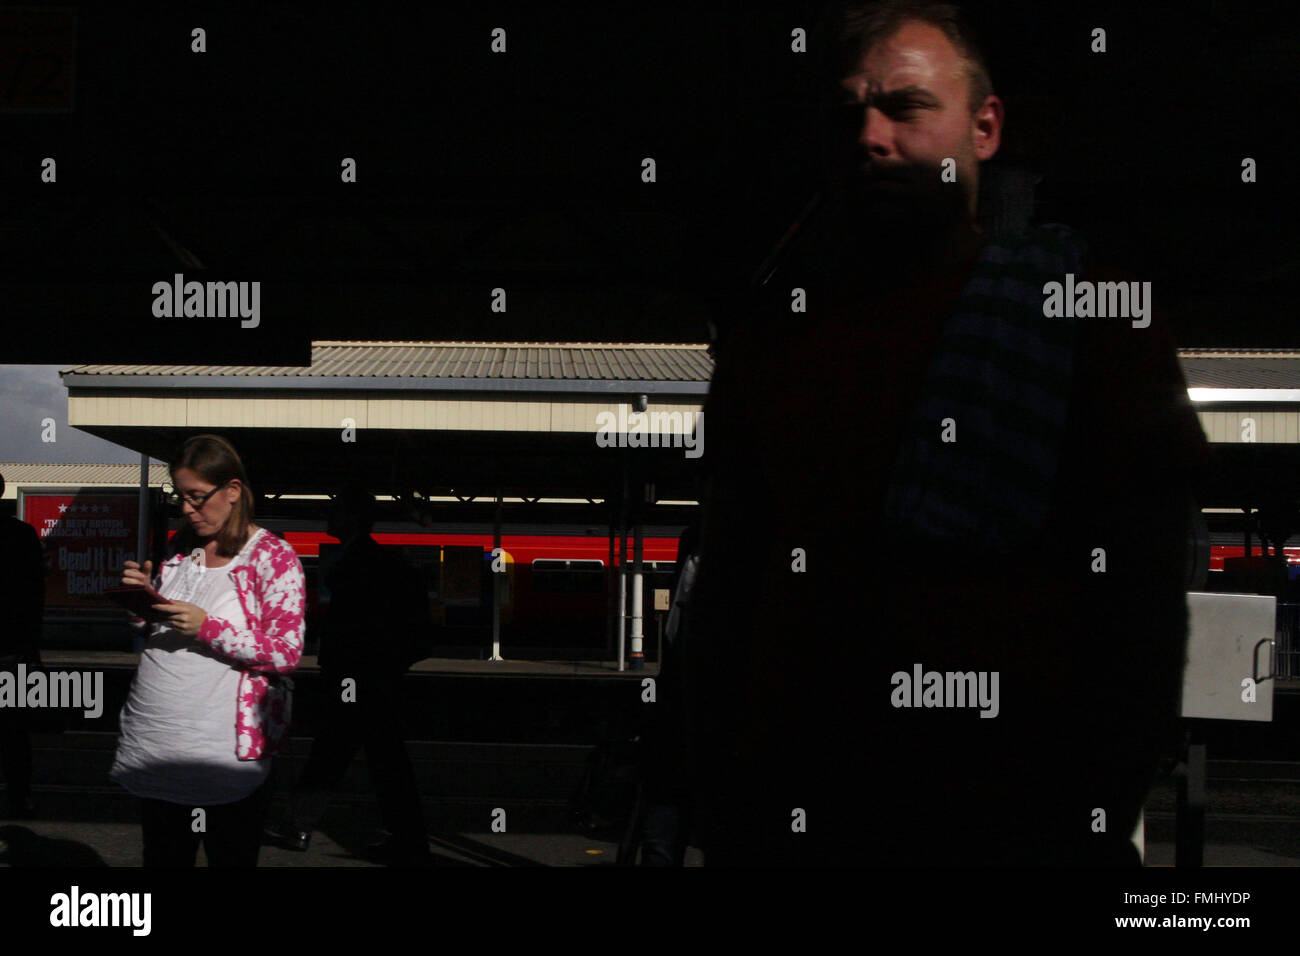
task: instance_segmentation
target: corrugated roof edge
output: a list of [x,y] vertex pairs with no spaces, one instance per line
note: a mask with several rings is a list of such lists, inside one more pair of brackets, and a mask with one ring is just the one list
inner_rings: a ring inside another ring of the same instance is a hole
[[1264,349],[1178,349],[1179,358],[1253,358],[1266,359],[1270,358],[1285,359],[1300,359],[1300,351],[1294,350]]
[[710,346],[706,343],[635,343],[613,342],[508,342],[392,340],[313,340],[311,344],[315,346],[376,347],[394,346],[409,347],[466,347],[489,348],[542,348],[657,349],[690,349],[705,350]]

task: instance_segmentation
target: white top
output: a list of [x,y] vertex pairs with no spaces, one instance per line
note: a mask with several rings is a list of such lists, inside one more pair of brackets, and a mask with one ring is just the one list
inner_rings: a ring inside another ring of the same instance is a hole
[[[169,624],[150,624],[150,637],[120,717],[120,737],[110,778],[136,796],[195,806],[230,804],[251,795],[265,780],[270,770],[270,759],[243,761],[236,758],[236,707],[241,671],[198,639],[181,636]],[[192,603],[242,629],[247,624],[230,571],[247,560],[256,540],[266,529],[258,529],[234,558],[219,568],[206,567],[203,550],[197,548],[177,567],[165,570],[159,593],[166,597]]]

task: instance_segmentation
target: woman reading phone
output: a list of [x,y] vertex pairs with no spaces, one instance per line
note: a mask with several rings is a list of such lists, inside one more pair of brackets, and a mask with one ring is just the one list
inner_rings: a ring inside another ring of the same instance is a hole
[[156,576],[150,563],[125,562],[122,585],[150,585],[169,602],[152,605],[162,618],[152,624],[132,614],[132,626],[149,637],[120,718],[121,732],[110,778],[141,799],[144,866],[193,866],[201,841],[210,866],[256,866],[271,757],[287,736],[291,687],[285,676],[299,666],[304,636],[305,576],[299,558],[285,541],[254,523],[253,495],[240,458],[230,443],[216,435],[197,435],[184,442],[170,463],[171,486],[164,489],[169,504],[180,512],[181,525]]

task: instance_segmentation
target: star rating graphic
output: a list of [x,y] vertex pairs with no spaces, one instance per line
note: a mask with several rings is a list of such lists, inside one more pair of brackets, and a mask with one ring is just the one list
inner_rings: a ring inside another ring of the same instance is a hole
[[79,505],[74,503],[70,505],[58,505],[59,513],[79,513],[88,514],[101,513],[107,513],[110,509],[108,505],[91,505],[83,504]]

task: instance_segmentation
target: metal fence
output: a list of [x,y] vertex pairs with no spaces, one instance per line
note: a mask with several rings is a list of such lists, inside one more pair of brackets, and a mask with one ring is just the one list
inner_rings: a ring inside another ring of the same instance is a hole
[[1274,650],[1273,674],[1280,679],[1291,679],[1300,678],[1300,604],[1278,602],[1277,609],[1276,640]]

